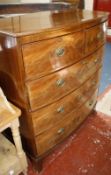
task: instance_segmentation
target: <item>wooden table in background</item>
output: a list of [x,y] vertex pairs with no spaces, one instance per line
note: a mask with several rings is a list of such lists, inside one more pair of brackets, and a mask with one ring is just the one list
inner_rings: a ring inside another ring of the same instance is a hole
[[22,148],[21,140],[19,130],[19,121],[18,119],[21,114],[21,112],[18,108],[13,105],[11,105],[14,110],[14,113],[12,113],[8,110],[4,110],[0,111],[0,132],[1,132],[10,127],[11,129],[14,142],[15,146],[6,138],[1,134],[0,135],[0,175],[17,175],[21,172],[23,172],[25,175],[27,171],[27,163],[25,154]]

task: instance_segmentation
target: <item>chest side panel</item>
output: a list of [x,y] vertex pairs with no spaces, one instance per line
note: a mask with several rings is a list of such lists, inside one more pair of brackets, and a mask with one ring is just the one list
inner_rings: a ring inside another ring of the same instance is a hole
[[25,88],[24,83],[24,69],[22,60],[21,49],[18,43],[16,38],[9,36],[1,34],[0,35],[0,84],[4,91],[8,99],[14,103],[18,106],[25,108],[26,104]]

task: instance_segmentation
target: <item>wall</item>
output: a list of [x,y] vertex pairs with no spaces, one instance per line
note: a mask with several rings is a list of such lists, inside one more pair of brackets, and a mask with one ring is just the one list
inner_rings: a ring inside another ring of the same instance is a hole
[[[93,0],[85,0],[85,9],[92,10],[93,6]],[[22,2],[38,2],[42,3],[47,2],[51,2],[51,0],[19,0]]]
[[90,10],[94,9],[93,8],[93,0],[85,0],[85,9]]
[[51,1],[49,0],[21,0],[21,2],[28,2],[32,3],[33,2],[42,3],[46,2],[46,3]]
[[16,3],[20,2],[20,0],[0,0],[0,3]]

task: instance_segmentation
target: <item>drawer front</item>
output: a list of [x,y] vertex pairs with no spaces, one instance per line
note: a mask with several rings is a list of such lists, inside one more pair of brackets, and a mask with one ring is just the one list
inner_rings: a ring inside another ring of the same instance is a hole
[[72,111],[77,109],[78,108],[84,103],[86,102],[89,97],[93,95],[94,91],[97,89],[99,82],[100,77],[101,69],[98,71],[86,82],[77,90],[65,97],[61,99],[55,103],[39,110],[35,112],[32,113],[32,118],[33,122],[34,130],[35,135],[42,133],[48,129],[52,127],[56,124],[60,122],[64,119],[67,118],[67,114]]
[[77,128],[80,124],[88,115],[93,108],[95,104],[97,96],[98,90],[96,90],[92,97],[84,104],[83,105],[82,107],[75,111],[72,111],[72,112],[68,114],[67,119],[68,120],[64,120],[52,129],[50,129],[44,133],[36,137],[36,142],[38,155],[40,155],[44,153],[59,143],[69,135],[73,131]]
[[44,41],[37,42],[30,44],[24,45],[22,49],[23,49],[23,56],[25,68],[26,75],[26,79],[34,79],[50,73],[60,69],[66,66],[76,62],[81,59],[84,55],[84,35],[86,35],[82,32],[79,32],[77,33],[60,37],[57,38]]
[[105,37],[104,24],[103,24],[96,26],[91,28],[91,29],[86,30],[86,39],[85,54],[87,55],[91,53],[96,50],[96,49],[102,45],[103,45],[103,44],[105,41]]
[[102,49],[99,50],[99,51],[83,60],[76,64],[60,71],[51,75],[45,77],[38,80],[29,82],[26,84],[29,98],[30,106],[30,110],[33,111],[49,104],[53,103],[53,102],[58,100],[66,95],[71,92],[80,87],[80,86],[83,83],[94,74],[101,65],[102,63]]

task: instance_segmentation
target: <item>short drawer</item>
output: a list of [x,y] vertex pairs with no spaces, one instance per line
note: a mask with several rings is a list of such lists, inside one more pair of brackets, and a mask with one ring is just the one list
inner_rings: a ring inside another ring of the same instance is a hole
[[100,77],[101,69],[99,69],[93,76],[78,89],[72,93],[67,96],[66,96],[55,103],[52,104],[47,107],[41,109],[35,112],[32,112],[32,118],[34,130],[35,135],[42,133],[48,129],[52,127],[56,124],[60,122],[66,118],[67,118],[67,114],[72,111],[77,109],[78,108],[93,95],[98,86]]
[[96,49],[102,45],[103,45],[103,44],[105,41],[105,33],[104,26],[105,28],[104,23],[100,25],[98,25],[96,26],[91,28],[91,29],[86,30],[86,39],[85,50],[85,54],[87,55],[91,53],[96,50]]
[[25,67],[26,79],[35,79],[35,77],[38,78],[45,75],[58,70],[64,67],[76,62],[82,58],[83,58],[84,54],[84,45],[85,41],[84,36],[85,36],[84,32],[77,32],[79,33],[72,34],[48,40],[37,42],[31,44],[27,44],[22,47],[23,53],[23,58]]
[[99,50],[99,51],[83,60],[78,63],[73,65],[58,72],[40,79],[39,80],[31,81],[27,83],[26,82],[27,89],[30,105],[30,110],[33,111],[40,108],[52,103],[55,101],[56,101],[73,91],[78,88],[88,79],[101,67],[102,63],[102,49]]
[[51,129],[44,133],[36,137],[36,142],[38,155],[40,155],[44,153],[49,150],[62,141],[78,127],[88,115],[90,113],[94,106],[96,101],[98,89],[93,95],[82,107],[75,111],[72,111],[72,112],[68,114],[67,120],[64,120],[52,129]]

